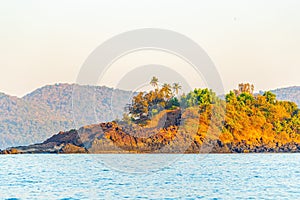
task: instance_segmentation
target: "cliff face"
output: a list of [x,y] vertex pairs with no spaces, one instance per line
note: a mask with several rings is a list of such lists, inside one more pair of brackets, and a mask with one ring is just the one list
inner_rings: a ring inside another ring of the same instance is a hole
[[[135,125],[127,125],[123,123],[112,122],[96,124],[82,127],[78,130],[72,130],[65,132],[61,132],[51,137],[42,143],[33,145],[10,148],[1,152],[3,154],[41,153],[244,153],[287,152],[300,152],[300,144],[295,142],[289,141],[282,143],[277,142],[276,145],[270,146],[270,144],[261,140],[259,144],[251,145],[244,141],[233,140],[232,142],[228,142],[214,134],[216,129],[213,128],[209,130],[200,123],[201,127],[197,126],[194,130],[191,130],[192,124],[195,124],[193,120],[199,120],[199,115],[191,116],[190,110],[183,113],[179,110],[165,112],[162,118],[164,119],[161,124],[154,126],[142,127]],[[202,132],[210,132],[210,130],[214,132],[210,135],[206,135]]]

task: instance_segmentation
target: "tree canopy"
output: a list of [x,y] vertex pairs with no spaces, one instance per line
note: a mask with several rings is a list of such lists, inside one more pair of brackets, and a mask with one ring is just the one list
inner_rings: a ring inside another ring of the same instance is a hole
[[[300,111],[295,103],[286,101],[280,101],[276,99],[276,95],[268,91],[259,96],[246,91],[237,93],[231,90],[225,97],[225,100],[221,100],[211,89],[195,89],[187,94],[183,94],[179,97],[176,96],[177,92],[176,87],[179,91],[179,84],[173,84],[173,90],[171,84],[163,84],[161,88],[157,87],[158,79],[156,84],[152,84],[155,89],[148,92],[141,92],[134,97],[128,114],[133,122],[138,123],[147,124],[151,117],[159,113],[163,110],[181,109],[185,115],[195,116],[199,115],[199,121],[194,119],[188,126],[199,125],[197,137],[202,138],[206,137],[209,126],[215,136],[220,138],[223,143],[244,143],[251,146],[264,144],[273,149],[280,144],[284,144],[288,142],[300,142]],[[224,115],[219,115],[220,122],[217,124],[211,124],[212,113],[217,116],[224,109]]]

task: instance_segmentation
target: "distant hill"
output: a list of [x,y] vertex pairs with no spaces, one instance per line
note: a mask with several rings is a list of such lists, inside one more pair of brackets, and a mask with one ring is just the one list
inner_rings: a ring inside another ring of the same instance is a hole
[[277,98],[277,99],[281,100],[285,100],[295,102],[300,108],[300,86],[295,86],[293,87],[281,88],[273,90],[270,91],[275,94],[276,94]]
[[[292,86],[294,87],[280,88],[272,90],[270,90],[272,93],[276,94],[277,99],[279,100],[290,101],[295,102],[300,108],[300,86]],[[225,95],[220,95],[218,96],[222,99],[225,99]],[[258,93],[262,95],[264,92],[265,91],[261,91]]]
[[80,127],[86,124],[90,124],[115,120],[117,118],[121,118],[125,107],[131,97],[131,92],[127,91],[118,90],[102,86],[81,86],[74,84],[57,84],[53,85],[48,85],[38,89],[27,95],[22,98],[14,97],[1,93],[0,94],[0,150],[9,146],[24,145],[43,141],[54,133],[59,131],[72,129]]

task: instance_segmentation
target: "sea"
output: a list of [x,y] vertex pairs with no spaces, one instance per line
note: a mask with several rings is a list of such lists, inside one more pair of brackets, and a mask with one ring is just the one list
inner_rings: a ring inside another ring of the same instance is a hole
[[184,154],[100,154],[96,155],[90,154],[72,154],[68,155],[58,154],[31,154],[26,155],[0,155],[0,199],[59,199],[63,200],[72,199],[213,199],[300,199],[300,154]]

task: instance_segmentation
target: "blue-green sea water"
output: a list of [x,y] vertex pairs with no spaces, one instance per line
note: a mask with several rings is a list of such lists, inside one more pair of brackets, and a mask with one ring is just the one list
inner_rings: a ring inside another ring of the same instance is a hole
[[57,155],[43,154],[45,155],[0,155],[0,199],[300,199],[300,154],[235,154],[181,155]]

